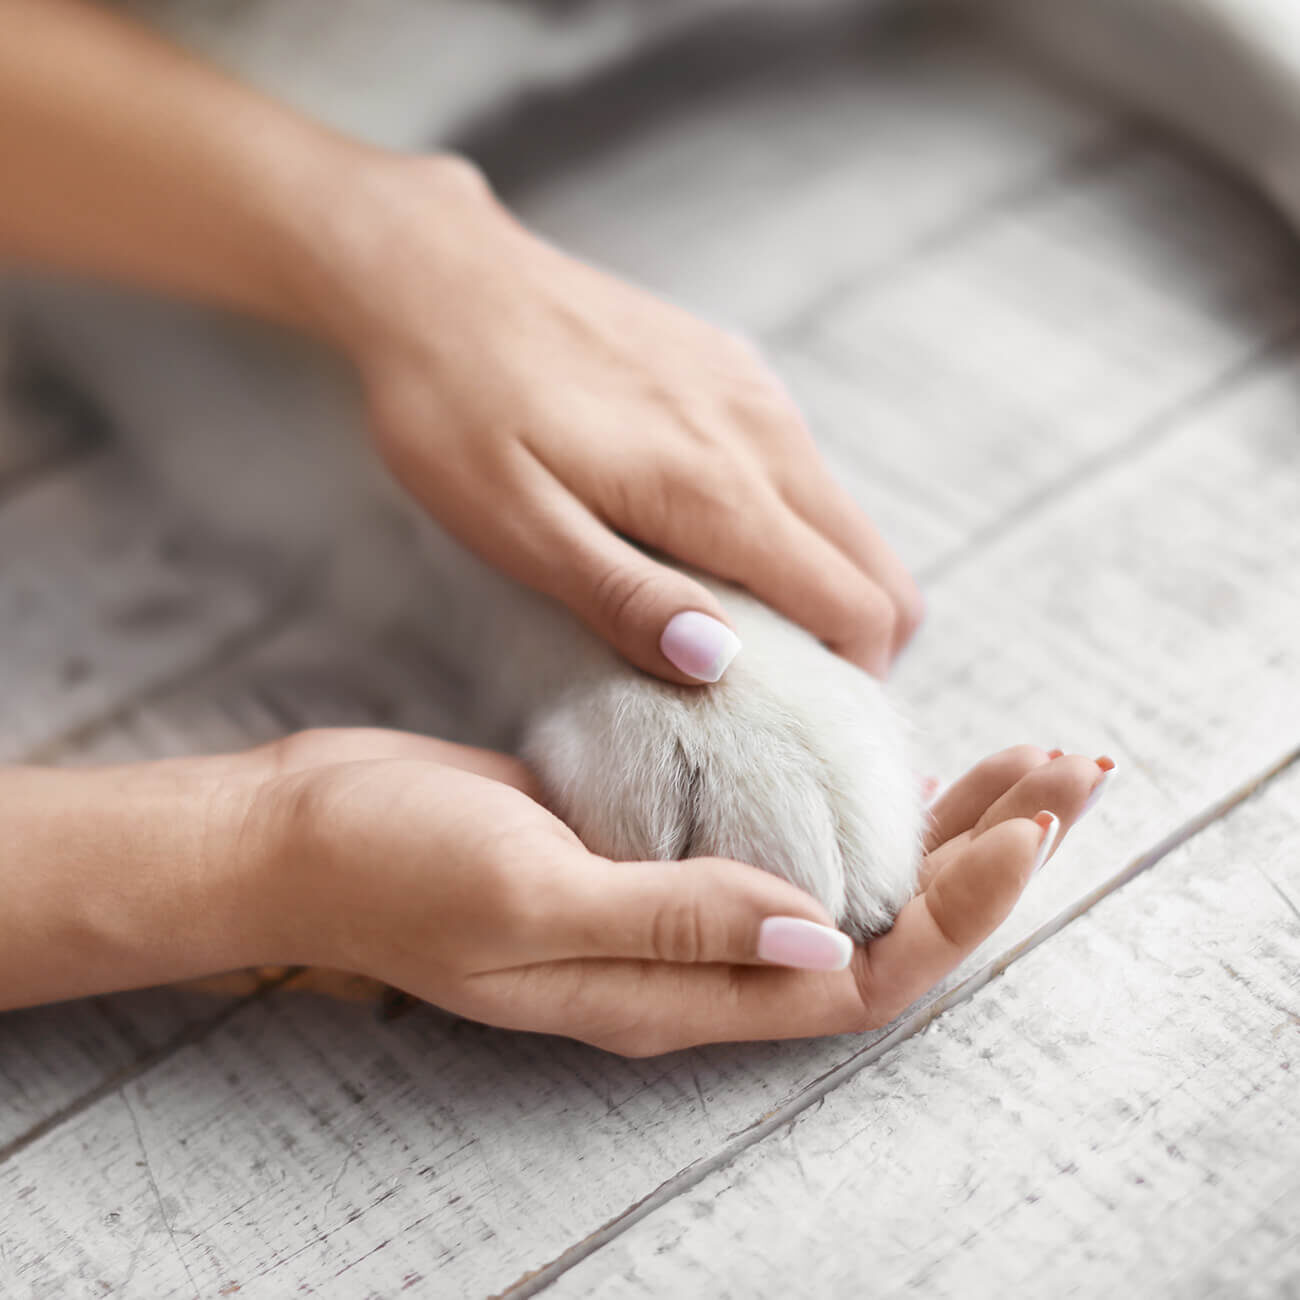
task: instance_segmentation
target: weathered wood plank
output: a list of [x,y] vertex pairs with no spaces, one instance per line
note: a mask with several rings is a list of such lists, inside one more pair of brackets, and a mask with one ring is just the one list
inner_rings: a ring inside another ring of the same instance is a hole
[[1042,1296],[1273,1297],[1300,1294],[1300,1088],[1300,860],[1292,848],[1300,831],[1300,769],[1292,767],[1255,798],[1113,895],[987,988],[663,1206],[562,1278],[548,1296],[925,1295],[929,1297]]
[[[65,1290],[102,1279],[126,1294],[242,1283],[247,1294],[277,1295],[299,1283],[349,1294],[368,1285],[391,1289],[413,1272],[455,1295],[498,1289],[544,1263],[811,1084],[867,1041],[713,1049],[650,1063],[613,1062],[571,1045],[491,1033],[424,1011],[383,1026],[364,1010],[269,998],[28,1148],[0,1174],[26,1195],[12,1221],[47,1257],[21,1256],[30,1277]],[[980,516],[963,494],[962,526],[977,533],[1002,520],[1006,532],[961,555],[944,532],[930,628],[900,678],[928,733],[926,752],[942,770],[1021,736],[1118,749],[1130,762],[1125,781],[968,974],[999,961],[1115,872],[1297,743],[1294,562],[1296,368],[1286,365],[1222,395],[1191,424],[1176,419],[1120,467],[1082,455],[1040,467],[1033,509],[995,482],[999,511]],[[203,722],[207,687],[154,709],[133,735],[101,740],[106,755],[182,746],[195,736],[270,734],[277,710],[218,706],[230,722]],[[1049,281],[1028,313],[1024,351],[990,361],[989,394],[1026,382],[1034,355],[1063,327],[1040,310],[1069,260],[1043,253],[1032,273]],[[1220,376],[1241,358],[1232,331],[1241,327],[1251,346],[1269,334],[1244,321],[1226,330],[1192,329],[1205,368]],[[990,400],[975,408],[969,432],[996,471],[1005,408]],[[1133,439],[1150,408],[1141,384],[1131,381],[1106,418]],[[1191,264],[1164,267],[1148,300],[1179,296]],[[1167,403],[1196,366],[1195,353],[1160,386]],[[1212,313],[1202,281],[1192,276],[1193,322]],[[945,517],[924,493],[913,508],[929,530]],[[907,324],[918,367],[924,376],[925,339]],[[941,362],[957,335],[940,335],[933,359]],[[967,431],[950,422],[943,431],[950,449]],[[1121,359],[1111,358],[1095,372],[1102,386]],[[858,326],[836,328],[854,346]],[[86,1177],[100,1159],[109,1175]],[[1036,221],[1032,202],[1018,220]]]
[[1146,436],[1204,398],[1294,327],[1300,313],[1300,264],[1292,238],[1260,205],[1137,136],[1128,138],[1084,170],[1047,183],[1027,201],[991,214],[962,238],[904,267],[845,286],[837,298],[778,336],[776,356],[838,473],[922,575],[959,560],[974,542]]
[[121,706],[132,695],[187,671],[256,629],[268,616],[268,594],[247,568],[200,546],[189,546],[177,527],[108,454],[33,484],[0,512],[0,623],[5,627],[0,668],[8,687],[0,733],[0,758],[18,760]]
[[304,613],[271,639],[93,734],[63,757],[64,764],[117,762],[245,748],[305,728],[320,726],[365,726],[392,727],[457,739],[472,728],[473,700],[464,683],[445,670],[439,656],[436,609],[369,632],[357,629],[343,616],[321,606]]
[[[239,1282],[245,1294],[277,1294],[294,1285],[322,1285],[342,1268],[355,1288],[391,1286],[410,1271],[436,1276],[450,1294],[494,1292],[549,1261],[875,1040],[704,1049],[653,1062],[617,1062],[569,1044],[492,1033],[424,1011],[385,1026],[366,1009],[271,997],[126,1087],[127,1100],[106,1099],[30,1147],[4,1169],[14,1188],[37,1184],[12,1223],[34,1242],[78,1242],[35,1266],[40,1276],[124,1278],[146,1294],[163,1288],[176,1264],[171,1254],[130,1257],[133,1242],[174,1243],[201,1290]],[[999,962],[1133,859],[1272,761],[1300,737],[1300,703],[1294,698],[1300,597],[1289,580],[1298,559],[1293,523],[1300,500],[1300,450],[1292,434],[1300,366],[1283,366],[1205,410],[1199,420],[1062,498],[938,584],[931,631],[904,674],[908,689],[942,753],[978,749],[1025,734],[1117,744],[1129,764],[1123,781],[965,976]],[[99,1164],[112,1178],[73,1180],[72,1171]]]
[[[343,620],[321,612],[305,615],[272,639],[155,701],[144,703],[61,757],[68,764],[134,761],[177,754],[215,752],[246,747],[302,728],[320,725],[396,726],[451,737],[466,728],[460,683],[438,671],[437,647],[428,625],[388,628],[378,639],[361,637]],[[0,1149],[20,1139],[121,1071],[130,1070],[173,1040],[221,1019],[232,1004],[229,998],[177,988],[125,994],[0,1016]]]
[[[585,151],[547,177],[513,185],[508,150],[501,166],[505,195],[532,225],[579,252],[735,327],[760,335],[796,316],[844,281],[890,265],[914,248],[963,227],[977,208],[1005,202],[1074,162],[1118,129],[1103,112],[1059,95],[976,40],[901,34],[869,40],[833,27],[789,36],[784,59],[763,59],[744,76],[720,76],[710,93],[708,68],[696,69],[678,106],[662,92],[674,69],[660,68],[654,112],[634,117],[635,133],[619,110],[622,95],[638,94],[611,84],[587,116],[606,130],[584,121]],[[530,124],[521,120],[514,151],[527,160]]]
[[[187,672],[260,626],[267,616],[269,589],[245,558],[201,547],[131,475],[110,445],[108,416],[46,352],[19,315],[6,322],[4,391],[0,406],[0,677],[5,688],[0,720],[0,760],[22,760],[52,745],[60,737],[126,706],[132,697]],[[0,1148],[6,1147],[115,1074],[148,1058],[190,1025],[210,1019],[229,1003],[176,991],[157,991],[5,1015],[0,1023]]]

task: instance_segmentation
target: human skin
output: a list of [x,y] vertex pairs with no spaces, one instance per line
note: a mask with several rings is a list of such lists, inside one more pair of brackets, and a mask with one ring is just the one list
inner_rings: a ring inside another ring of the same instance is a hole
[[[325,338],[353,360],[366,388],[377,442],[405,487],[476,551],[564,602],[644,670],[681,683],[717,675],[729,646],[699,633],[727,615],[705,588],[625,542],[622,534],[741,583],[865,667],[882,673],[919,618],[919,597],[900,564],[826,472],[789,400],[744,344],[543,244],[514,222],[471,166],[452,157],[402,158],[366,147],[293,114],[113,16],[70,0],[0,0],[0,257],[135,285],[260,317]],[[814,1035],[881,1023],[942,976],[1005,916],[1028,877],[1053,813],[1067,829],[1102,776],[1096,762],[1021,750],[989,760],[940,802],[920,894],[887,935],[853,952],[847,969],[790,972],[759,956],[821,966],[842,941],[818,929],[773,948],[773,918],[830,922],[812,898],[758,868],[718,861],[618,865],[593,856],[530,796],[529,774],[511,759],[394,733],[310,733],[244,754],[92,770],[1,769],[0,1007],[13,1007],[267,964],[317,964],[358,971],[487,1022],[565,1034],[634,1054],[713,1039]],[[681,613],[705,616],[682,641],[663,636]]]
[[744,586],[861,666],[881,676],[920,620],[921,597],[902,564],[828,471],[791,399],[748,344],[545,244],[512,218],[471,163],[448,155],[407,156],[365,146],[255,93],[111,14],[68,0],[0,0],[0,168],[7,196],[0,206],[0,256],[111,279],[250,313],[319,335],[350,359],[364,383],[376,444],[406,489],[466,545],[512,576],[562,601],[640,668],[680,684],[716,679],[737,649],[718,598],[690,577],[648,555],[637,543]]
[[320,965],[368,975],[473,1019],[509,1028],[563,1034],[627,1056],[655,1054],[702,1042],[854,1032],[885,1024],[966,957],[1010,912],[1051,832],[1049,808],[1068,831],[1105,775],[1097,761],[1021,747],[985,760],[936,803],[918,892],[887,934],[855,949],[846,969],[791,970],[760,958],[760,927],[776,916],[830,926],[821,905],[792,885],[754,867],[716,859],[620,864],[593,855],[532,797],[529,770],[506,756],[403,733],[369,730],[308,731],[244,753],[86,770],[0,769],[0,798],[10,850],[0,861],[0,1009],[191,978],[249,965]]

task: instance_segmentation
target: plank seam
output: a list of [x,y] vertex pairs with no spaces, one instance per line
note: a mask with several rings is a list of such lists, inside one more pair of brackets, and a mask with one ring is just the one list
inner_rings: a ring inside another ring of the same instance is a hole
[[763,343],[776,349],[796,349],[806,344],[822,318],[833,313],[841,303],[851,298],[866,298],[899,280],[930,256],[960,246],[967,238],[976,237],[1000,218],[1030,206],[1053,193],[1062,182],[1103,175],[1149,145],[1149,137],[1127,117],[1108,118],[1086,139],[997,189],[984,198],[896,250],[887,263],[835,282],[799,309],[789,319],[761,333]]
[[918,570],[918,577],[927,583],[943,579],[1010,535],[1111,472],[1121,470],[1136,453],[1146,452],[1180,431],[1199,409],[1227,396],[1294,357],[1300,346],[1300,318],[1293,318],[1275,333],[1262,339],[1257,347],[1138,425],[1132,434],[1091,458],[1081,461],[1067,476],[1030,495],[983,528],[974,532],[959,548]]
[[822,1103],[829,1093],[927,1027],[947,1010],[966,1002],[1008,968],[1138,876],[1190,841],[1271,784],[1300,760],[1299,747],[1254,778],[1206,808],[1010,949],[931,1003],[900,1021],[893,1030],[813,1080],[804,1090],[753,1125],[728,1139],[718,1151],[678,1172],[613,1219],[539,1269],[524,1275],[492,1300],[524,1300],[550,1287],[562,1276],[646,1218],[781,1129],[793,1123],[806,1110]]
[[214,1016],[188,1026],[157,1047],[104,1078],[100,1083],[0,1148],[0,1167],[66,1122],[83,1113],[100,1100],[116,1092],[184,1048],[199,1043],[245,1008],[259,1003],[299,974],[305,968],[295,967],[265,983],[252,993],[230,1003]]
[[283,631],[306,610],[309,602],[311,584],[289,585],[282,592],[267,592],[268,613],[249,624],[217,639],[209,651],[170,674],[165,674],[115,702],[109,709],[29,749],[16,761],[28,764],[52,764],[71,752],[86,747],[105,731],[125,722],[130,716],[196,683],[262,647]]

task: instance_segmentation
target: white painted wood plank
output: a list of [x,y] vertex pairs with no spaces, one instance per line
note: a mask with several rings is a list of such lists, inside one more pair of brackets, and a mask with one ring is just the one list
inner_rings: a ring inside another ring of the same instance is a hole
[[[233,1004],[233,999],[177,987],[148,990],[4,1013],[0,1018],[0,1152],[19,1142],[119,1074],[139,1068],[193,1028],[214,1021]],[[249,976],[249,992],[259,984]]]
[[[425,1012],[381,1028],[364,1011],[275,998],[127,1087],[128,1113],[109,1098],[26,1151],[6,1168],[42,1174],[45,1200],[22,1211],[36,1241],[57,1242],[65,1230],[78,1244],[44,1263],[69,1287],[110,1265],[118,1284],[129,1271],[132,1245],[179,1242],[188,1268],[211,1290],[242,1277],[247,1293],[277,1295],[299,1282],[347,1294],[438,1267],[437,1282],[458,1294],[497,1289],[560,1251],[810,1083],[861,1043],[719,1048],[646,1064],[615,1063],[572,1046],[480,1031]],[[1295,743],[1295,596],[1286,580],[1295,567],[1295,372],[1282,370],[1207,410],[1201,423],[1148,448],[1129,471],[1100,473],[955,568],[933,589],[933,624],[904,671],[903,685],[930,731],[927,750],[942,770],[1021,735],[1119,748],[1131,760],[1127,780],[984,958],[996,959],[1144,848]],[[150,1295],[185,1273],[179,1263],[137,1258],[132,1288]],[[339,1118],[319,1099],[360,1078],[378,1097]],[[274,1165],[265,1197],[257,1164],[274,1141],[291,1150]],[[464,1134],[465,1150],[429,1165],[444,1130]],[[212,1116],[187,1128],[180,1120],[207,1098]],[[111,1162],[109,1183],[85,1176],[97,1156]],[[243,1087],[253,1091],[263,1118],[254,1122]],[[144,1141],[153,1170],[136,1164]],[[250,1187],[259,1197],[241,1219]]]
[[837,471],[903,554],[922,573],[957,559],[976,537],[1019,513],[1203,395],[1295,325],[1300,307],[1300,265],[1292,239],[1261,206],[1135,136],[1082,172],[1048,184],[1028,202],[992,214],[961,239],[903,268],[851,287],[775,354]]
[[736,328],[761,334],[796,315],[844,279],[888,264],[978,208],[1066,164],[1065,159],[1116,130],[1103,113],[1049,91],[1022,69],[972,39],[930,38],[845,39],[841,28],[792,39],[786,61],[766,61],[745,79],[722,78],[711,96],[693,84],[678,108],[661,93],[658,112],[639,121],[631,139],[611,131],[607,148],[599,149],[525,190],[505,192],[527,221],[564,244]]
[[444,669],[439,657],[436,611],[366,632],[350,624],[348,618],[321,608],[309,611],[261,645],[94,733],[60,759],[69,766],[244,749],[301,729],[320,726],[389,726],[457,740],[472,729],[473,692]]
[[[21,1211],[31,1241],[80,1243],[41,1266],[72,1282],[88,1278],[78,1259],[119,1281],[131,1265],[124,1242],[174,1240],[202,1290],[238,1282],[247,1295],[278,1295],[301,1284],[324,1287],[345,1267],[350,1288],[390,1287],[414,1270],[456,1294],[494,1293],[555,1257],[875,1039],[715,1048],[641,1064],[616,1061],[568,1044],[480,1030],[425,1011],[384,1026],[368,1010],[274,996],[125,1088],[131,1109],[107,1099],[24,1151],[2,1176],[40,1187]],[[913,656],[905,677],[923,718],[951,753],[1032,735],[1122,746],[1125,777],[966,975],[1002,960],[1058,914],[1300,738],[1300,705],[1294,694],[1300,613],[1293,520],[1300,505],[1300,450],[1292,435],[1299,367],[1267,375],[1109,475],[1091,481],[939,584],[932,631]],[[146,1294],[162,1288],[174,1263],[165,1255],[137,1258],[133,1285]],[[98,1164],[114,1171],[111,1181],[83,1176]],[[150,1168],[136,1165],[139,1141],[149,1149]]]
[[[440,668],[435,629],[410,622],[362,636],[343,618],[322,611],[306,614],[272,639],[155,701],[146,702],[60,756],[64,764],[119,762],[244,748],[302,728],[327,725],[394,726],[453,738],[467,729],[465,687]],[[0,1151],[120,1071],[128,1070],[179,1035],[221,1017],[232,1000],[182,987],[111,996],[0,1016]],[[259,982],[251,972],[246,980],[214,982],[225,992],[252,992]],[[345,989],[349,996],[365,996],[373,1009],[377,985],[359,980]]]
[[1300,1294],[1300,1087],[1300,861],[1293,847],[1300,830],[1300,770],[1292,767],[1261,794],[1110,897],[993,984],[633,1227],[561,1279],[549,1296],[923,1295],[969,1299],[1007,1296],[1279,1297]]
[[[272,639],[155,701],[146,702],[60,757],[65,764],[127,762],[180,754],[218,752],[247,747],[302,728],[326,725],[396,726],[452,738],[466,729],[464,686],[440,670],[436,640],[429,626],[400,625],[370,637],[360,636],[345,620],[320,611],[305,615]],[[0,1016],[0,1150],[121,1071],[130,1068],[182,1032],[221,1017],[232,1000],[182,988],[124,994]],[[230,982],[231,993],[258,987],[251,973],[247,981]],[[351,991],[374,999],[375,985]]]
[[[5,330],[5,387],[0,405],[0,630],[0,760],[22,760],[68,732],[124,706],[133,695],[186,672],[266,619],[268,594],[262,576],[251,571],[247,558],[200,546],[135,480],[105,443],[108,425],[101,410],[35,345],[19,319]],[[19,1139],[118,1072],[136,1065],[189,1026],[215,1017],[229,1001],[165,990],[13,1013],[0,1017],[0,1149]]]
[[13,761],[119,706],[128,696],[179,674],[255,628],[268,614],[268,591],[236,557],[189,544],[174,521],[106,454],[33,484],[0,510],[0,677],[6,692],[0,731],[0,757]]

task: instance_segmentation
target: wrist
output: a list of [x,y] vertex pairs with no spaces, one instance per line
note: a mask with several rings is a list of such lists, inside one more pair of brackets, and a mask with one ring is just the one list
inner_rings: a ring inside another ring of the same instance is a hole
[[498,227],[508,218],[477,166],[454,154],[406,155],[353,147],[336,150],[320,184],[321,200],[309,223],[295,229],[293,263],[298,269],[291,307],[296,325],[334,345],[359,364],[364,353],[381,348],[401,316],[399,298],[404,287],[416,276],[421,297],[458,302],[458,272],[493,226]]
[[0,1006],[18,1006],[179,980],[272,960],[277,942],[263,906],[271,890],[271,859],[263,850],[254,816],[256,783],[225,760],[190,759],[86,770],[15,768],[0,770],[0,815],[13,850],[0,865],[6,908],[0,927]]

